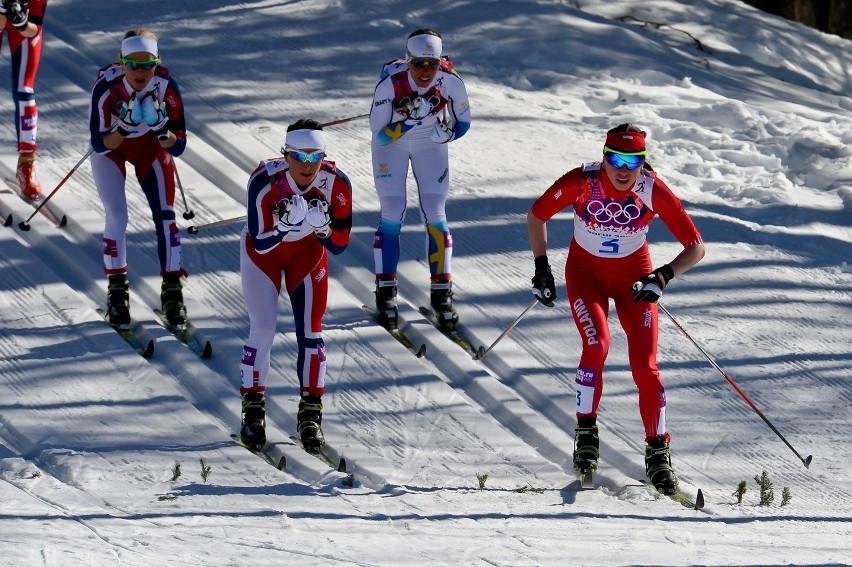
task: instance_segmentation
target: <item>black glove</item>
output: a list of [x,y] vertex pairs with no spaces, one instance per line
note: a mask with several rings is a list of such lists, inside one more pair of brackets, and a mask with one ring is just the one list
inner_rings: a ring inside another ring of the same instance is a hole
[[674,277],[674,272],[672,268],[669,264],[665,264],[639,280],[633,284],[634,302],[643,302],[656,303],[659,299],[668,282]]
[[535,258],[535,274],[531,280],[533,287],[532,292],[538,301],[549,307],[553,307],[556,294],[555,283],[546,254]]
[[10,23],[17,29],[21,31],[27,27],[28,23],[28,2],[25,0],[3,0],[3,8],[4,14]]

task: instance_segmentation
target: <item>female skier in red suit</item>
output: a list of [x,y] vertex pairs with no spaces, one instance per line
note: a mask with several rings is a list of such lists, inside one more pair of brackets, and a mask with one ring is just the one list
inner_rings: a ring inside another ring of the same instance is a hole
[[[575,435],[574,466],[580,471],[594,471],[597,466],[599,443],[596,417],[603,386],[603,369],[610,343],[610,336],[607,320],[610,297],[614,300],[616,311],[627,338],[630,367],[639,392],[639,407],[645,430],[647,475],[657,489],[667,494],[676,493],[677,479],[671,466],[665,416],[666,400],[657,365],[658,313],[656,302],[669,282],[695,265],[705,255],[702,238],[680,201],[646,162],[645,132],[630,124],[622,124],[608,131],[601,162],[585,164],[568,172],[555,182],[533,205],[527,219],[532,252],[535,258],[534,294],[544,305],[553,306],[555,287],[547,257],[547,222],[558,212],[570,206],[574,208],[574,233],[565,268],[566,287],[574,321],[584,344],[576,376],[577,420]],[[647,240],[648,225],[657,214],[683,246],[683,250],[669,263],[653,270]]]

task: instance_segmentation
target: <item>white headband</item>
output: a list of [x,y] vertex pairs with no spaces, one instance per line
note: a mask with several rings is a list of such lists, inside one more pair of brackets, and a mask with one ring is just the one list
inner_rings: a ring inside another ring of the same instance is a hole
[[407,40],[407,57],[428,58],[440,58],[442,51],[442,39],[436,36],[429,34],[415,35]]
[[326,145],[324,132],[320,130],[308,129],[301,129],[287,132],[285,139],[284,150],[287,151],[313,149],[325,151]]
[[121,44],[121,54],[123,58],[130,54],[138,52],[144,52],[151,53],[154,57],[158,57],[158,47],[157,40],[147,36],[132,36],[123,40]]

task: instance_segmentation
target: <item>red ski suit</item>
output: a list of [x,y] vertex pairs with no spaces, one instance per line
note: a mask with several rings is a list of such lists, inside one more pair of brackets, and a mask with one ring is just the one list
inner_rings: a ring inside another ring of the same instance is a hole
[[608,325],[609,299],[613,298],[618,317],[627,338],[630,369],[639,392],[639,407],[647,438],[667,435],[665,417],[665,392],[657,367],[658,309],[655,303],[633,302],[632,284],[653,270],[647,240],[648,227],[657,214],[684,247],[702,242],[701,236],[679,200],[662,180],[649,168],[643,169],[632,189],[623,192],[615,191],[600,163],[596,162],[569,171],[554,183],[533,205],[530,212],[543,223],[570,205],[574,207],[574,232],[565,269],[566,289],[574,320],[583,343],[582,352],[576,376],[577,416],[596,416],[603,389],[603,370],[611,339]]

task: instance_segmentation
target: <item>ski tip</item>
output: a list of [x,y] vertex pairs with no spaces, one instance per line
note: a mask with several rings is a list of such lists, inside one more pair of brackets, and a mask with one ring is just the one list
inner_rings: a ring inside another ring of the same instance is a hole
[[5,227],[10,227],[13,222],[13,215],[10,213],[5,219],[3,225]]
[[344,457],[341,457],[339,460],[337,470],[338,472],[345,473],[346,471],[347,465],[346,461]]
[[285,456],[281,456],[276,466],[276,468],[280,471],[284,471],[286,467],[286,458]]
[[59,220],[59,221],[56,226],[59,228],[63,228],[67,226],[68,221],[66,215],[63,215]]
[[152,357],[154,353],[154,344],[153,340],[149,340],[144,350],[140,353],[143,358],[148,359]]
[[204,359],[209,359],[212,355],[212,345],[210,341],[206,341],[203,350],[201,354],[201,358]]
[[704,508],[705,502],[702,490],[699,488],[696,495],[694,509],[696,510],[700,510]]
[[426,352],[426,346],[425,344],[421,344],[421,345],[415,354],[417,358],[421,358],[425,356]]

